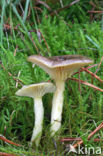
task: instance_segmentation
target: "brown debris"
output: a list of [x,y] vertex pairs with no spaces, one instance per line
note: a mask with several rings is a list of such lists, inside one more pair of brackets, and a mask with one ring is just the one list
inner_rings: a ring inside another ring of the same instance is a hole
[[85,84],[87,86],[94,88],[96,90],[103,92],[103,89],[100,88],[92,84],[82,80],[80,80],[76,78],[68,78],[71,80],[78,82],[80,81],[80,83]]
[[[89,134],[88,139],[88,140],[96,133],[103,128],[103,121],[94,131]],[[73,145],[74,149],[75,148],[79,145],[83,144],[83,140],[80,141]]]
[[16,155],[7,153],[1,152],[0,151],[0,156],[18,156]]
[[[23,86],[21,80],[17,79],[9,72],[8,71],[8,75],[14,79],[12,80],[15,80],[17,82],[22,86]],[[2,67],[5,72],[6,70],[6,69],[2,63],[3,62],[0,62],[1,66]]]
[[17,146],[23,146],[18,144],[17,144],[7,139],[5,139],[7,138],[1,135],[0,136],[0,140],[1,140],[7,143]]
[[81,0],[76,0],[67,5],[52,12],[51,13],[50,15],[52,16],[60,12],[61,11],[62,11],[69,8],[70,7],[80,1]]

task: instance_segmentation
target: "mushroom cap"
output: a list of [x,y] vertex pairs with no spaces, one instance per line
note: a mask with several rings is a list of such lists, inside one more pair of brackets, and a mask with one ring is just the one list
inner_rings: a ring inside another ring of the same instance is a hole
[[93,61],[87,57],[79,55],[67,55],[59,56],[55,56],[48,58],[44,57],[40,55],[31,55],[33,56],[29,56],[27,60],[30,62],[34,63],[38,65],[43,69],[49,74],[50,74],[51,77],[56,80],[56,79],[60,79],[65,80],[69,77],[71,76],[74,71],[79,69],[80,67],[93,63]]
[[26,96],[34,98],[34,97],[38,98],[36,97],[41,97],[45,94],[47,93],[51,93],[55,91],[55,85],[53,83],[49,82],[43,82],[41,83],[28,85],[26,86],[27,85],[24,86],[15,93],[17,95],[22,96]]

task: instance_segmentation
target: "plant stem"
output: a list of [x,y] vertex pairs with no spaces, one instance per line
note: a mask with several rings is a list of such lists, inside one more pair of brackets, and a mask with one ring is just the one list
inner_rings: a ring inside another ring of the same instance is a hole
[[35,141],[36,146],[38,146],[41,138],[43,123],[44,111],[42,100],[41,96],[40,98],[35,98],[34,101],[34,109],[35,119],[33,132],[31,140],[31,146]]
[[54,135],[56,131],[58,131],[61,126],[62,112],[63,106],[63,102],[64,96],[63,98],[64,86],[65,82],[63,81],[61,81],[57,82],[56,80],[56,87],[57,87],[53,97],[52,111],[51,114],[51,136],[53,136]]

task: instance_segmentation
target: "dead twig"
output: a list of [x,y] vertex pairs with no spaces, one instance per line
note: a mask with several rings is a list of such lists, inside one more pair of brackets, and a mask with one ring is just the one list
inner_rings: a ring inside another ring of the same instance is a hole
[[82,80],[80,80],[76,78],[68,78],[71,80],[78,82],[80,81],[81,83],[86,85],[87,86],[94,88],[96,90],[103,92],[103,89],[100,88],[92,84]]
[[44,39],[44,35],[41,33],[40,29],[39,31],[42,37],[47,48],[50,53],[50,50],[47,43],[45,37]]
[[16,156],[18,155],[6,153],[2,152],[0,152],[0,156]]
[[[91,78],[95,78],[102,83],[103,83],[103,82],[102,78],[101,80],[100,77],[96,75],[96,74],[100,67],[103,57],[102,58],[99,64],[95,64],[91,66],[84,68],[83,67],[77,72],[73,73],[73,75],[77,74],[81,74],[79,73],[84,71],[88,73],[93,77]],[[89,69],[98,65],[97,69],[95,73],[92,73],[92,72],[87,69]],[[93,82],[93,81],[92,80],[92,82]],[[80,83],[80,82],[79,81],[79,83]]]
[[79,80],[78,86],[80,94],[81,94],[81,87],[80,76],[80,71],[78,76]]
[[85,71],[98,80],[102,83],[103,83],[103,80],[101,79],[99,79],[101,78],[87,69],[82,67],[83,70]]
[[[92,10],[90,11],[94,11],[96,7],[96,6],[92,1],[88,2],[90,3],[91,6],[92,4]],[[93,13],[90,13],[90,21],[94,20],[93,19]]]
[[[65,142],[74,141],[82,141],[82,139],[80,138],[64,138],[60,139],[61,142]],[[97,138],[93,140],[94,142],[103,141],[103,139],[102,139]],[[88,139],[88,141],[89,141],[89,140]]]
[[80,1],[81,0],[76,0],[67,5],[52,12],[51,13],[50,15],[52,16],[60,12],[60,11],[64,11],[62,10],[67,9],[73,5]]
[[[5,29],[8,30],[12,30],[12,28],[13,27],[8,24],[4,24],[3,26],[5,31]],[[17,25],[14,27],[13,28],[15,30],[17,30],[20,25],[19,23],[18,25]]]
[[88,11],[88,13],[103,13],[103,11]]
[[[92,68],[96,66],[98,66],[98,64],[94,64],[94,65],[89,66],[84,69],[88,69]],[[80,73],[78,72],[83,72],[85,70],[81,69],[79,71],[72,74],[73,75]]]
[[30,37],[33,44],[37,52],[38,52],[40,55],[39,50],[34,41],[31,34],[30,33]]
[[16,52],[17,52],[18,47],[17,44],[14,52],[14,56],[16,56]]
[[[21,80],[17,79],[9,72],[8,71],[8,75],[14,79],[12,80],[15,80],[17,82],[22,86],[23,86]],[[1,66],[2,67],[5,72],[6,70],[6,69],[2,63],[3,62],[0,62]]]
[[[92,136],[100,130],[101,130],[102,127],[103,129],[103,121],[94,131],[90,133],[87,139],[89,140]],[[79,145],[83,144],[83,140],[80,141],[73,145],[74,149],[75,148]]]
[[15,143],[7,139],[5,139],[7,138],[2,135],[0,135],[0,140],[1,140],[7,143],[17,146],[21,146],[23,145],[17,144]]
[[37,7],[32,7],[37,10],[39,10],[42,14],[43,10],[41,8]]
[[93,74],[96,74],[100,68],[101,64],[103,60],[103,55],[102,57],[99,64],[98,65],[98,66],[95,73]]
[[37,4],[35,5],[40,4],[44,5],[50,12],[52,10],[49,5],[47,5],[44,1],[38,0],[37,0]]
[[[21,71],[19,71],[17,76],[19,79],[19,77],[21,73]],[[18,80],[16,83],[16,89],[18,86]]]

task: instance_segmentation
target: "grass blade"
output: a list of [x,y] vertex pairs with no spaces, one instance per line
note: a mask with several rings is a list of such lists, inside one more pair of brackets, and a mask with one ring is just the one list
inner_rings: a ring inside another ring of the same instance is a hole
[[102,14],[101,25],[101,29],[103,32],[103,12]]
[[15,14],[19,20],[22,26],[26,32],[27,35],[30,39],[29,33],[28,35],[28,31],[26,27],[23,22],[23,21],[18,12],[15,6],[12,4],[12,7]]
[[99,45],[94,42],[87,34],[86,37],[97,49],[100,49]]
[[30,0],[27,0],[26,3],[25,9],[23,17],[23,21],[25,24],[25,22],[27,15],[28,8],[29,6]]
[[6,4],[5,0],[2,0],[2,6],[3,4],[2,9],[1,17],[0,30],[0,41],[2,44],[3,31],[3,27],[4,19],[3,21],[4,17]]

